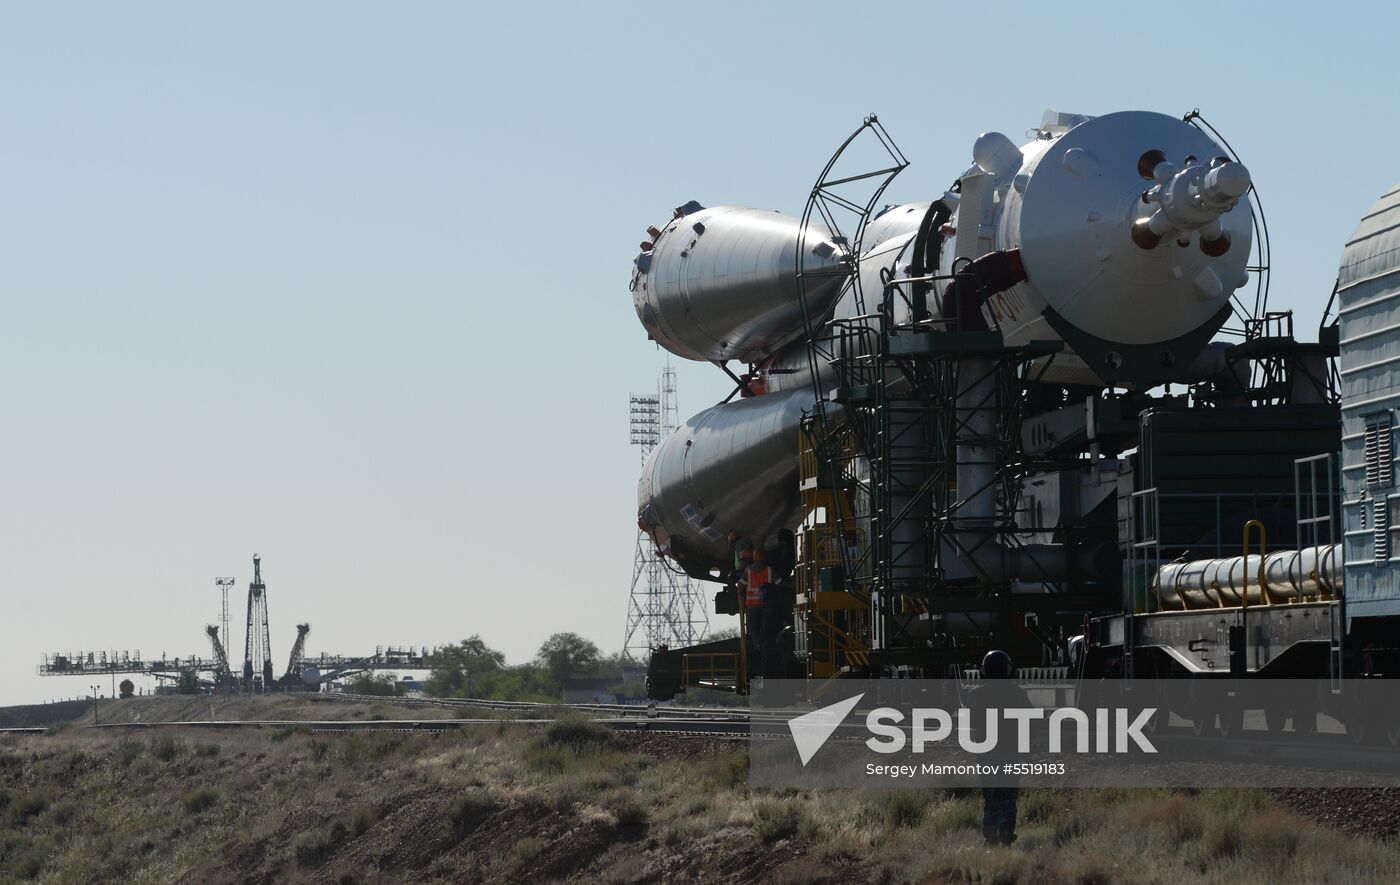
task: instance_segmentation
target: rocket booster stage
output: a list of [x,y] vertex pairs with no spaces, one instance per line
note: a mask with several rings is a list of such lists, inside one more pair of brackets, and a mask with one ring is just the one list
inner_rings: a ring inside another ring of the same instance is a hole
[[[1000,133],[983,134],[973,145],[973,162],[941,202],[953,215],[942,235],[941,273],[950,271],[955,257],[973,258],[999,251],[1017,253],[1025,278],[979,305],[985,321],[1011,345],[1058,339],[1067,347],[1037,375],[1044,382],[1145,388],[1190,377],[1210,340],[1230,314],[1230,294],[1245,283],[1252,236],[1249,172],[1202,131],[1175,117],[1133,110],[1094,118],[1048,112],[1032,142],[1020,147]],[[734,207],[704,208],[693,202],[679,208],[663,229],[651,228],[634,265],[631,288],[638,316],[653,340],[686,359],[749,363],[760,376],[778,365],[794,372],[768,378],[768,393],[707,409],[658,446],[644,470],[639,490],[639,518],[660,546],[692,575],[712,578],[731,557],[723,538],[731,529],[758,543],[797,520],[797,456],[800,419],[829,380],[811,384],[797,276],[800,221],[774,212]],[[843,285],[857,263],[868,304],[891,278],[907,277],[918,230],[930,212],[925,201],[888,208],[867,225],[859,263],[825,228],[809,227],[803,261],[812,323],[855,314],[855,304],[839,300]]]
[[[693,201],[677,209],[671,222],[642,244],[642,254],[636,259],[632,288],[637,313],[650,336],[670,352],[691,360],[759,362],[800,337],[803,331],[797,276],[798,220],[775,212],[733,207],[703,208]],[[808,287],[809,306],[816,316],[827,315],[839,294],[848,264],[847,254],[822,231],[808,236],[806,271],[827,274],[817,285]]]

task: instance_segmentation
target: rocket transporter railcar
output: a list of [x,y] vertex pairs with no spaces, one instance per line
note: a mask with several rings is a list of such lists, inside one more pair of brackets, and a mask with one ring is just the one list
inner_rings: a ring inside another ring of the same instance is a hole
[[[1024,147],[995,132],[975,139],[971,164],[939,199],[870,211],[905,160],[873,117],[851,138],[876,137],[893,161],[880,171],[838,179],[829,163],[801,220],[755,209],[684,204],[640,246],[630,288],[649,337],[684,358],[746,365],[734,398],[695,415],[652,452],[639,484],[639,522],[677,569],[723,583],[733,566],[729,532],[771,547],[782,528],[796,530],[798,554],[781,660],[768,674],[824,679],[848,675],[946,676],[972,667],[989,647],[1007,648],[1019,663],[1105,676],[1374,677],[1394,673],[1400,649],[1400,494],[1395,490],[1393,430],[1400,365],[1400,187],[1377,202],[1346,247],[1336,288],[1314,342],[1295,339],[1291,313],[1268,311],[1268,238],[1249,171],[1195,112],[1184,119],[1134,110],[1095,117],[1049,112]],[[648,690],[662,700],[695,685],[744,691],[755,670],[742,639],[653,652]],[[1400,742],[1400,710],[1354,729]],[[831,195],[852,180],[870,182],[868,203]],[[853,212],[850,238],[827,210],[834,201]],[[743,611],[732,587],[716,595],[719,612]],[[1224,704],[1208,727],[1229,731],[1237,717]]]

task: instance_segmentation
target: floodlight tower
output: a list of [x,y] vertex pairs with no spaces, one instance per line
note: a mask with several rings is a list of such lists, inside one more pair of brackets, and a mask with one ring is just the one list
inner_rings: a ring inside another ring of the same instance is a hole
[[[639,529],[634,550],[634,565],[624,643],[624,653],[635,660],[646,661],[653,649],[662,645],[673,647],[693,644],[704,636],[709,626],[702,584],[684,575],[661,558],[647,534]],[[675,431],[679,424],[676,373],[668,361],[655,394],[633,394],[630,398],[630,443],[639,447],[643,464],[664,437]]]
[[221,618],[220,622],[221,630],[220,634],[221,641],[226,645],[231,642],[230,632],[229,593],[236,583],[236,579],[232,577],[217,577],[214,582],[221,593]]

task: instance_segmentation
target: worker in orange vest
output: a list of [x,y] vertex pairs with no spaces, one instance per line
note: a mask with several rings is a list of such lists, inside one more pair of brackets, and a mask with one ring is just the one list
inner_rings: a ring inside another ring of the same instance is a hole
[[[764,551],[760,548],[755,548],[752,552],[752,563],[746,567],[744,601],[746,608],[746,625],[749,647],[755,663],[761,654],[761,643],[763,635],[765,610],[763,604],[762,589],[771,581],[771,571],[764,557]],[[750,673],[758,669],[751,665]]]
[[778,529],[776,546],[765,554],[765,563],[768,571],[767,582],[760,590],[764,612],[762,618],[763,629],[759,637],[759,672],[765,677],[776,677],[782,675],[783,668],[778,649],[780,636],[791,616],[792,589],[790,580],[795,566],[795,537],[791,529]]

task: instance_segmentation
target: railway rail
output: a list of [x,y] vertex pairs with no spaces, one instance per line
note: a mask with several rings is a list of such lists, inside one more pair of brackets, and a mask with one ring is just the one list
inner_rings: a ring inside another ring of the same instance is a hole
[[[1248,729],[1237,739],[1194,736],[1188,726],[1174,724],[1154,733],[1153,741],[1197,748],[1219,764],[1232,766],[1239,761],[1275,766],[1300,765],[1316,769],[1319,749],[1327,752],[1326,769],[1364,773],[1396,770],[1396,751],[1386,747],[1355,746],[1343,733],[1324,730],[1312,735],[1280,734]],[[544,716],[527,718],[478,718],[370,720],[191,720],[160,722],[104,723],[82,727],[98,731],[148,731],[156,729],[183,729],[213,731],[303,729],[312,734],[343,735],[358,733],[439,734],[504,723],[527,728],[545,727],[559,719]],[[662,715],[601,716],[592,720],[620,734],[647,734],[754,742],[786,739],[789,734],[785,717],[771,714],[752,716],[739,712],[704,716],[695,707],[678,716]],[[514,702],[480,701],[494,709],[537,711],[543,708],[609,708],[620,705],[561,705]],[[829,740],[840,742],[864,741],[870,734],[855,721],[840,726]],[[42,736],[51,732],[45,727],[0,728],[0,734]],[[1346,785],[1345,778],[1332,785]]]
[[[190,720],[164,722],[104,723],[82,727],[86,729],[140,731],[171,728],[222,731],[253,729],[305,729],[313,733],[328,734],[362,732],[440,733],[481,726],[498,726],[504,723],[529,727],[546,726],[558,720],[554,718],[530,718],[526,719],[422,719],[362,721],[351,720]],[[619,732],[644,733],[663,733],[673,735],[756,737],[782,737],[781,720],[774,720],[774,728],[753,734],[747,719],[657,718],[600,718],[593,721]],[[45,733],[46,729],[15,729],[24,733]]]
[[324,693],[316,695],[317,700],[331,700],[361,703],[376,702],[408,707],[469,708],[510,712],[528,712],[566,709],[589,713],[608,714],[620,718],[638,717],[699,718],[748,721],[749,711],[739,708],[659,706],[655,704],[553,703],[464,698],[394,697],[340,693]]

